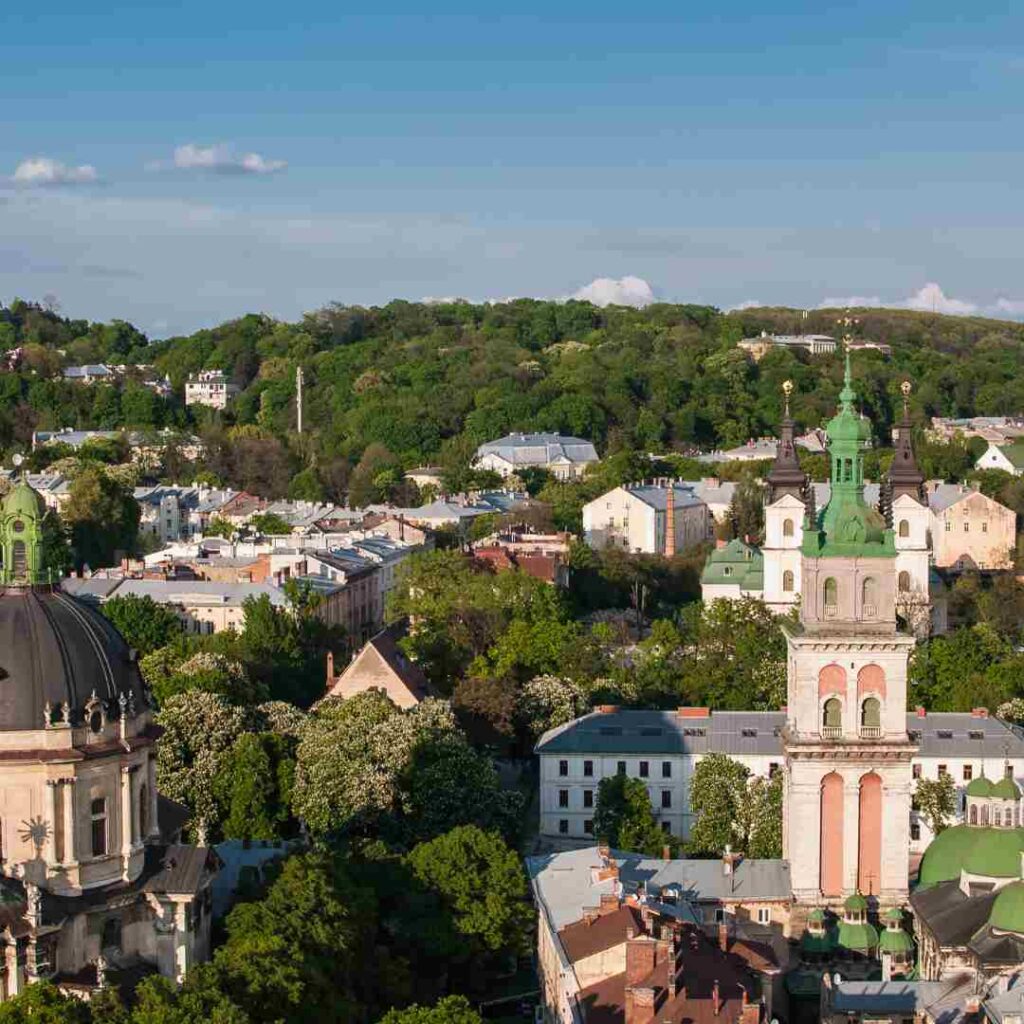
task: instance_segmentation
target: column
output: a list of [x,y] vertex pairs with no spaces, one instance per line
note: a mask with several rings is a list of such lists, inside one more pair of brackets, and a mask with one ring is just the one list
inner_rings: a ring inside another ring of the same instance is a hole
[[908,874],[909,820],[912,788],[909,765],[901,765],[883,777],[881,879],[881,896],[886,902],[906,899],[909,887]]
[[160,830],[158,816],[158,796],[156,774],[156,757],[149,757],[147,764],[148,792],[150,804],[149,813],[149,835],[159,836]]
[[131,766],[121,766],[121,809],[120,818],[122,869],[127,878],[127,875],[132,848],[132,834],[134,826],[132,810],[132,796],[131,792],[132,772]]
[[175,929],[174,933],[175,951],[176,983],[181,984],[184,980],[189,964],[189,937],[187,911],[189,906],[185,903],[177,903],[175,909]]
[[[821,800],[820,779],[815,775],[810,778],[802,778],[791,787],[792,800],[787,812],[789,816],[789,851],[794,895],[801,901],[816,902],[820,897],[820,804]],[[796,762],[794,766],[794,775],[821,771],[812,766]]]
[[76,781],[74,777],[61,780],[65,788],[63,807],[64,821],[64,846],[65,864],[70,867],[77,867],[77,842],[75,804],[76,790],[75,785]]
[[859,830],[860,818],[860,786],[858,777],[845,777],[844,782],[844,842],[845,852],[843,880],[844,893],[856,892],[858,880],[858,855],[860,840]]
[[46,862],[49,869],[58,866],[56,843],[57,818],[58,814],[57,799],[57,788],[60,780],[52,779],[46,779],[46,788],[47,814],[49,827],[47,836],[46,853]]

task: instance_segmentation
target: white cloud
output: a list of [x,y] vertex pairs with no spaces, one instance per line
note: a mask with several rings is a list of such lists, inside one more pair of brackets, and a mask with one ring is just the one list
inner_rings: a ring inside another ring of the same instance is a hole
[[928,282],[921,289],[904,301],[903,305],[910,309],[954,315],[964,315],[969,314],[977,310],[977,305],[967,301],[956,299],[946,296],[941,287],[936,282]]
[[618,305],[642,307],[655,301],[654,293],[649,283],[642,279],[634,276],[625,276],[619,279],[598,278],[575,292],[571,298],[590,302],[597,306]]
[[1024,315],[1024,300],[1013,300],[1000,297],[996,302],[993,308],[995,311],[1012,316],[1020,316]]
[[[265,175],[281,171],[288,167],[285,160],[270,160],[257,153],[237,154],[231,145],[222,143],[204,147],[190,142],[175,148],[171,165],[174,169],[189,170],[204,170],[219,173],[229,173]],[[167,165],[159,163],[150,166],[155,169],[160,169]]]
[[68,166],[61,162],[48,157],[38,156],[21,161],[16,168],[12,179],[15,184],[33,186],[93,183],[98,180],[96,168],[91,165]]
[[857,308],[878,307],[882,305],[880,297],[876,296],[855,296],[827,297],[818,304],[818,309],[835,308]]
[[745,300],[730,307],[729,306],[727,311],[741,311],[750,309],[761,308],[764,304],[757,300]]

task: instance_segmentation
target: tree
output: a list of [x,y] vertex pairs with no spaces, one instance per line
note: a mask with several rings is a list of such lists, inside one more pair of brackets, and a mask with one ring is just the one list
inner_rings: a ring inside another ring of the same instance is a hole
[[546,731],[568,722],[584,712],[585,698],[581,687],[570,680],[554,675],[540,675],[525,683],[519,692],[516,702],[516,718],[534,742]]
[[145,655],[170,643],[173,638],[181,634],[181,622],[171,609],[154,601],[147,595],[141,596],[130,594],[124,596],[114,596],[101,606],[102,613],[113,623],[130,647]]
[[503,952],[524,955],[530,949],[530,931],[535,914],[528,900],[526,878],[519,856],[495,833],[487,832],[474,825],[464,825],[454,829],[430,841],[417,845],[408,855],[408,862],[415,876],[429,889],[437,893],[451,914],[457,931],[474,951],[493,954]]
[[433,1007],[414,1005],[401,1009],[392,1008],[381,1020],[379,1024],[482,1024],[482,1019],[463,995],[452,995],[439,1000]]
[[691,813],[697,817],[691,829],[687,850],[690,855],[700,857],[720,857],[727,845],[740,852],[747,849],[749,815],[746,809],[749,793],[748,781],[750,773],[747,767],[724,754],[714,753],[705,755],[698,761],[691,780],[690,793]]
[[133,498],[130,488],[116,480],[99,466],[92,465],[79,472],[70,485],[68,501],[64,510],[64,517],[69,527],[75,562],[78,567],[88,564],[92,568],[114,565],[120,555],[129,553],[135,546],[140,516],[139,504]]
[[209,521],[202,534],[207,537],[221,537],[230,541],[238,532],[236,527],[226,519],[214,515]]
[[957,791],[951,775],[944,772],[933,780],[922,777],[917,780],[914,798],[914,802],[926,821],[933,835],[937,835],[946,828],[955,815],[957,806]]
[[290,535],[292,531],[292,525],[276,513],[258,513],[249,518],[248,526],[257,534],[266,535]]
[[747,834],[745,851],[750,858],[778,859],[783,856],[782,834],[783,812],[783,774],[777,771],[768,778],[760,776],[753,779],[749,787],[745,807],[749,809],[745,816],[745,830]]
[[87,1004],[72,996],[65,996],[50,982],[41,982],[28,986],[24,991],[0,1004],[0,1024],[90,1024],[91,1018]]
[[661,853],[663,847],[670,837],[659,828],[655,820],[646,786],[641,780],[620,773],[600,781],[594,819],[594,833],[603,841],[616,848],[654,855]]
[[284,737],[269,732],[257,734],[245,733],[236,739],[217,781],[222,805],[227,809],[222,831],[226,839],[278,840],[294,833],[291,804],[295,767],[293,744]]
[[758,543],[764,528],[764,499],[761,484],[755,479],[748,477],[739,482],[734,492],[727,516],[731,529],[732,536],[740,539],[749,538],[750,543]]

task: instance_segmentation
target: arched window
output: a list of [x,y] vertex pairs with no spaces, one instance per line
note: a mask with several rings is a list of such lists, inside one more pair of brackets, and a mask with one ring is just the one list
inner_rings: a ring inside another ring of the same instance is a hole
[[13,542],[12,553],[12,568],[13,572],[16,577],[22,576],[27,573],[27,559],[25,542],[22,540],[17,540]]
[[830,577],[825,580],[823,591],[825,616],[829,617],[837,615],[838,610],[838,587],[836,579]]
[[97,857],[107,855],[107,816],[106,799],[101,797],[91,800],[91,843],[92,855]]
[[910,533],[910,526],[907,520],[904,519],[899,521],[898,530],[898,534],[900,538],[908,538]]
[[833,697],[826,700],[823,709],[823,726],[827,729],[840,729],[842,724],[842,708],[840,699]]
[[784,520],[783,527],[783,537],[792,537],[794,534],[794,525],[792,520],[788,518]]
[[969,821],[971,825],[977,825],[978,821],[978,808],[976,804],[971,804],[969,811]]
[[870,617],[875,615],[877,611],[877,585],[874,578],[868,577],[863,581],[862,588],[862,606],[863,614]]
[[902,593],[906,593],[910,591],[911,587],[910,574],[906,570],[899,572],[898,579],[898,590]]
[[106,949],[113,948],[120,949],[121,945],[121,921],[117,918],[112,917],[105,920],[103,926],[101,942],[101,948]]
[[853,459],[844,459],[844,482],[850,482],[853,480]]
[[138,838],[140,841],[145,839],[147,835],[149,827],[149,793],[147,783],[142,783],[140,787],[139,796],[139,833]]
[[880,729],[880,702],[877,698],[869,697],[863,701],[861,708],[861,724],[862,728],[871,729]]
[[1002,825],[1002,817],[1000,809],[994,807],[992,814],[992,822],[994,826],[999,827]]
[[989,824],[989,810],[987,805],[983,805],[981,808],[981,825],[986,826]]
[[782,585],[783,592],[792,592],[794,589],[794,573],[790,570],[785,570],[783,574]]

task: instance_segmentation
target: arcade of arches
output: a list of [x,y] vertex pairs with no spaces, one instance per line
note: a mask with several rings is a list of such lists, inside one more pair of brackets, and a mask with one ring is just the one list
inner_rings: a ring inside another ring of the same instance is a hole
[[847,865],[845,861],[848,851],[856,850],[856,875],[858,891],[866,895],[876,895],[880,890],[882,842],[882,782],[880,776],[873,772],[866,773],[857,781],[855,794],[858,810],[856,818],[857,836],[844,836],[846,785],[842,776],[836,772],[830,772],[823,777],[821,784],[821,819],[820,888],[825,897],[840,897],[844,890],[844,881]]

